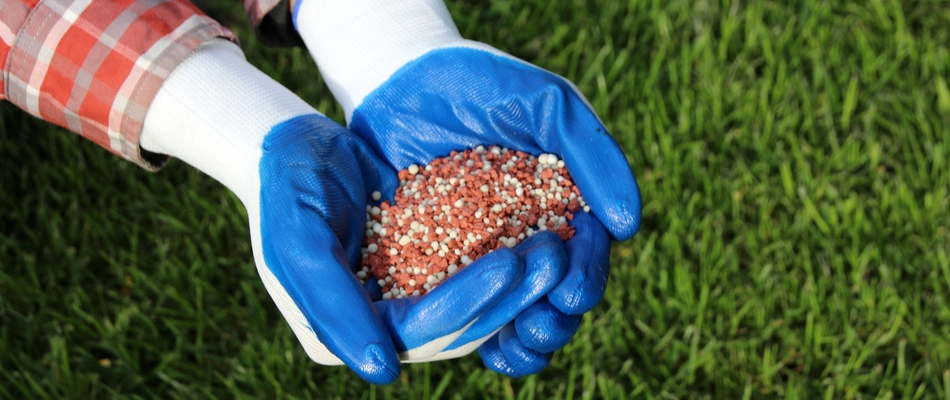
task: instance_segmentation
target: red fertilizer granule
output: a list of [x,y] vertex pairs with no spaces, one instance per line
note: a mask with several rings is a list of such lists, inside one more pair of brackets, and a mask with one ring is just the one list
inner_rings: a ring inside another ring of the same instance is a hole
[[[529,154],[493,146],[489,148],[479,147],[461,152],[453,151],[448,157],[438,158],[425,167],[412,165],[398,173],[400,183],[392,204],[384,201],[378,207],[368,206],[361,265],[357,276],[363,284],[368,279],[376,279],[381,288],[384,300],[424,294],[465,266],[494,249],[515,246],[526,238],[540,231],[551,230],[567,241],[575,232],[567,223],[578,210],[590,211],[573,183],[563,163],[554,154],[542,154],[536,158]],[[380,192],[373,192],[373,201],[381,198]]]

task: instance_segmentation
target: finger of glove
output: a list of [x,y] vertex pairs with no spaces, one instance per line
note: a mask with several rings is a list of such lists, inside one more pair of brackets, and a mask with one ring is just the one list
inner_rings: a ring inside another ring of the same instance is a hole
[[383,384],[391,382],[398,376],[399,366],[398,355],[385,327],[375,311],[367,295],[349,269],[343,250],[325,224],[318,218],[304,218],[310,229],[278,231],[286,234],[280,234],[262,224],[262,240],[265,263],[306,318],[317,338],[345,364],[371,383]]
[[477,322],[465,331],[448,349],[453,349],[486,336],[513,320],[519,313],[542,297],[559,283],[567,270],[568,260],[562,241],[557,235],[549,231],[542,231],[530,237],[514,248],[524,260],[526,268],[526,274],[513,290],[491,309],[480,317]]
[[461,334],[462,330],[495,305],[517,286],[525,273],[524,260],[511,249],[500,249],[487,254],[468,266],[460,270],[424,296],[379,301],[375,303],[376,309],[389,330],[398,351],[410,353],[403,355],[403,359],[410,358],[414,360],[425,359],[441,351]]
[[542,299],[520,313],[514,323],[517,335],[522,345],[539,353],[551,353],[563,347],[569,342],[580,326],[582,316],[564,314],[545,299]]
[[479,347],[477,351],[485,366],[494,371],[516,378],[540,372],[549,365],[553,355],[552,353],[540,353],[524,346],[520,341],[513,325],[509,323],[495,335]]
[[[561,83],[538,103],[560,117],[551,126],[559,142],[557,146],[542,142],[542,147],[549,149],[560,149],[560,155],[571,175],[573,181],[592,211],[615,238],[622,241],[632,237],[639,229],[641,221],[641,200],[639,188],[626,157],[617,143],[591,109],[574,85],[563,79]],[[541,133],[539,140],[549,139],[553,136]]]
[[559,284],[548,293],[547,297],[551,304],[566,314],[571,315],[578,315],[591,310],[600,302],[604,294],[608,280],[611,240],[608,233],[598,219],[587,213],[577,213],[571,223],[575,228],[575,235],[565,243],[565,248],[569,261],[569,269]]
[[324,117],[313,115],[294,119],[277,126],[265,137],[260,165],[260,227],[262,254],[267,267],[303,314],[315,335],[326,347],[363,378],[374,383],[389,383],[398,376],[399,362],[393,343],[369,298],[350,269],[351,257],[340,240],[352,247],[355,240],[357,256],[361,237],[361,217],[365,218],[365,193],[357,159],[336,125],[324,126]]

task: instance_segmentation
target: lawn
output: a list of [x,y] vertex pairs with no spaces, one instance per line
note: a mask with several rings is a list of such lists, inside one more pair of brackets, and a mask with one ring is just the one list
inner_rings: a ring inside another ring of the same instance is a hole
[[[623,148],[640,183],[644,203],[642,231],[633,239],[614,246],[609,287],[602,303],[585,317],[579,333],[542,374],[514,380],[487,370],[474,353],[459,360],[407,365],[396,384],[374,388],[343,367],[321,367],[310,362],[265,291],[253,266],[243,205],[221,185],[180,161],[150,174],[61,129],[50,126],[4,102],[0,110],[0,398],[398,398],[575,398],[801,398],[950,398],[950,16],[950,3],[935,0],[797,1],[552,1],[534,0],[480,2],[452,0],[449,6],[464,36],[490,44],[575,81]],[[237,31],[250,61],[339,122],[343,119],[305,50],[267,49],[252,38],[238,2],[220,0],[204,8]]]

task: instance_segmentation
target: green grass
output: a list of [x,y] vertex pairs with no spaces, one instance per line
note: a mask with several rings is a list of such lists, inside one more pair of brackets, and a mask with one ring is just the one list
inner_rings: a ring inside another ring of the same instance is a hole
[[[405,366],[401,379],[389,387],[371,387],[344,368],[311,364],[266,293],[252,264],[243,207],[224,187],[179,161],[150,174],[60,129],[51,127],[4,103],[0,111],[0,398],[220,397],[377,399],[382,398],[647,398],[950,399],[950,50],[950,4],[944,1],[608,1],[492,1],[452,1],[450,7],[464,36],[488,43],[571,79],[585,93],[627,154],[640,183],[644,201],[644,225],[636,238],[614,246],[611,280],[603,303],[586,317],[573,342],[539,375],[513,380],[486,370],[475,354],[455,361]],[[265,49],[250,36],[237,1],[208,6],[210,13],[238,29],[249,60],[329,115],[343,120],[305,51]]]

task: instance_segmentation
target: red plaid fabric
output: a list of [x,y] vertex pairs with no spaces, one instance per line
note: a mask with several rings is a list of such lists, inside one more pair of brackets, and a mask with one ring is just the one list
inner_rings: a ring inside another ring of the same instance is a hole
[[140,151],[138,140],[148,108],[162,83],[176,66],[192,51],[205,42],[217,38],[236,40],[233,33],[205,15],[186,0],[0,0],[0,59],[2,66],[0,100],[5,98],[32,114],[78,133],[116,154],[150,170],[156,169],[165,161],[165,157]]

